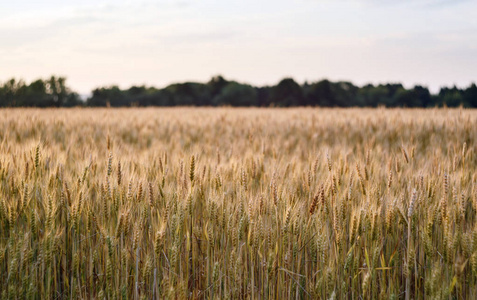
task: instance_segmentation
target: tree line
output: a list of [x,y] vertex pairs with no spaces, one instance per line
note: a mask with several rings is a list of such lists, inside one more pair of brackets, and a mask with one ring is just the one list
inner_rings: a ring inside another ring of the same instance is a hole
[[157,106],[235,106],[280,107],[303,106],[338,107],[375,107],[379,106],[394,107],[455,107],[459,106],[468,107],[477,107],[477,89],[475,82],[466,88],[462,89],[455,86],[441,88],[437,94],[431,94],[428,88],[420,85],[407,89],[400,83],[392,83],[375,85],[370,84],[359,87],[349,82],[342,81],[336,82],[325,80],[309,83],[300,84],[291,78],[285,78],[276,85],[258,87],[225,79],[221,76],[215,76],[205,83],[189,82],[173,84],[161,89],[143,86],[133,86],[127,89],[121,89],[117,86],[95,88],[87,99],[82,99],[79,94],[68,88],[64,77],[51,76],[47,79],[39,79],[28,84],[22,80],[11,79],[0,85],[0,107],[70,107],[77,106],[100,107]]

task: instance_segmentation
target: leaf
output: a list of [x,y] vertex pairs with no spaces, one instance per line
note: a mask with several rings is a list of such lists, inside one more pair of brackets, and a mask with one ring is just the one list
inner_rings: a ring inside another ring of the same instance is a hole
[[457,276],[454,276],[450,286],[449,288],[449,292],[452,292],[457,282]]
[[366,247],[365,250],[365,255],[367,267],[370,268],[370,265],[368,253]]
[[207,241],[209,241],[208,230],[208,220],[204,227],[203,228],[204,235]]

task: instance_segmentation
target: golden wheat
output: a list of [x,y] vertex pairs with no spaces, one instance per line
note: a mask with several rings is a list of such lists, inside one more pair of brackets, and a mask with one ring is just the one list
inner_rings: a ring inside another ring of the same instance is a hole
[[175,108],[171,109],[9,109],[0,111],[0,299],[106,298],[143,299],[299,298],[304,299],[477,298],[477,166],[476,145],[477,111],[457,109],[410,110],[396,109],[284,109]]

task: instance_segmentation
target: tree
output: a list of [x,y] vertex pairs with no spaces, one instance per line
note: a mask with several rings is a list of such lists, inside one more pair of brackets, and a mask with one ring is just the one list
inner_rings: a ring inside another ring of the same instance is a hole
[[334,106],[335,102],[330,82],[327,80],[322,80],[322,81],[309,85],[306,91],[306,105],[318,106],[329,107]]
[[477,87],[475,83],[472,83],[464,92],[464,106],[469,107],[477,107]]
[[91,97],[87,101],[87,106],[112,106],[114,107],[127,106],[131,105],[124,93],[120,90],[118,86],[112,86],[105,88],[98,88],[94,90]]
[[51,106],[55,106],[59,107],[63,106],[64,102],[67,100],[69,92],[65,84],[66,79],[63,77],[59,77],[51,76],[49,80],[46,81],[46,93],[51,96],[51,98],[53,102]]
[[211,105],[211,100],[210,87],[204,84],[191,82],[185,82],[187,83],[175,84],[171,85],[165,88],[172,96],[172,105],[198,105],[196,106]]
[[66,84],[66,77],[52,76],[46,79],[37,79],[28,84],[23,81],[13,78],[0,85],[0,107],[22,106],[43,107],[69,107],[81,105],[94,106],[174,106],[178,105],[201,106],[215,106],[219,105],[242,106],[302,106],[347,107],[355,106],[364,107],[374,107],[383,105],[387,107],[422,107],[443,106],[456,107],[460,105],[467,107],[477,107],[477,87],[474,83],[465,89],[460,89],[455,86],[451,87],[442,87],[438,94],[431,94],[427,87],[417,85],[410,89],[406,89],[401,83],[391,83],[375,85],[369,84],[358,87],[347,81],[334,82],[323,80],[310,84],[306,82],[301,86],[291,78],[285,78],[276,85],[258,87],[227,80],[219,75],[211,78],[207,83],[187,82],[173,84],[161,89],[143,86],[133,86],[123,91],[117,86],[98,87],[92,91],[92,95],[84,103],[77,93],[73,92]]
[[213,98],[220,94],[223,88],[224,88],[230,83],[221,76],[219,75],[211,78],[211,80],[206,84],[209,86],[210,90],[210,94],[212,98]]
[[247,106],[257,106],[258,104],[257,92],[252,86],[240,84],[235,82],[230,82],[226,87],[222,88],[220,93],[213,100],[213,104],[216,105]]
[[285,106],[283,107],[294,106],[305,105],[305,99],[301,87],[291,78],[285,78],[279,82],[277,86],[273,87],[271,91],[270,100],[271,104],[278,106]]
[[455,86],[451,88],[445,88],[447,87],[441,88],[441,89],[439,93],[439,99],[441,104],[446,106],[449,107],[457,107],[462,104],[464,99],[462,94],[463,94],[461,90],[460,90]]

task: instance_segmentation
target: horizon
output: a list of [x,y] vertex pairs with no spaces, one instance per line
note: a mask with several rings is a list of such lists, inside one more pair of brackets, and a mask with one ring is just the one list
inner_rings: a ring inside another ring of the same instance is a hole
[[[104,88],[108,89],[114,87],[118,87],[121,91],[126,91],[131,88],[136,87],[142,87],[156,89],[158,90],[165,89],[170,86],[176,84],[194,83],[203,84],[207,84],[212,78],[220,76],[229,82],[236,82],[245,85],[249,85],[255,88],[263,88],[272,87],[278,85],[281,80],[291,78],[301,86],[305,86],[305,84],[312,84],[327,80],[333,83],[344,82],[348,82],[359,88],[363,88],[367,85],[372,85],[376,87],[382,85],[402,85],[405,89],[409,90],[419,86],[428,89],[431,95],[438,95],[441,89],[446,88],[450,89],[457,88],[463,90],[477,84],[477,81],[472,81],[467,85],[461,86],[453,84],[454,85],[444,85],[435,90],[433,90],[428,86],[416,84],[414,85],[406,85],[401,82],[382,82],[374,83],[370,82],[359,85],[351,81],[343,80],[334,81],[327,78],[316,80],[300,82],[291,77],[285,77],[273,84],[269,85],[255,85],[248,82],[239,81],[228,78],[220,74],[218,74],[202,82],[198,81],[191,81],[173,82],[163,86],[158,86],[143,84],[134,84],[127,86],[122,86],[115,84],[94,87],[88,92],[82,93],[70,87],[68,81],[68,77],[55,75],[36,78],[30,81],[26,81],[22,78],[9,78],[14,79],[18,82],[23,81],[27,86],[36,80],[46,80],[53,76],[57,78],[61,77],[66,78],[67,87],[71,88],[71,92],[77,93],[81,100],[85,101],[93,95],[94,90]],[[4,84],[7,80],[5,81],[0,81],[0,85]]]
[[443,86],[465,88],[477,80],[477,3],[470,1],[425,0],[396,2],[371,0],[341,1],[264,1],[258,4],[250,1],[227,3],[211,0],[198,2],[190,1],[101,1],[97,4],[93,0],[64,2],[52,0],[40,4],[32,1],[19,1],[1,4],[0,36],[3,41],[0,51],[0,83],[14,77],[28,82],[54,74],[66,77],[68,86],[82,95],[88,95],[94,88],[116,85],[123,89],[143,85],[161,88],[173,83],[192,81],[207,82],[211,77],[219,74],[227,79],[259,86],[277,84],[282,78],[291,77],[301,84],[326,79],[333,81],[349,81],[356,85],[391,83],[401,83],[407,88],[417,85],[427,86],[433,94]]

